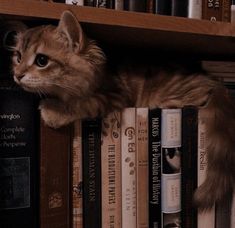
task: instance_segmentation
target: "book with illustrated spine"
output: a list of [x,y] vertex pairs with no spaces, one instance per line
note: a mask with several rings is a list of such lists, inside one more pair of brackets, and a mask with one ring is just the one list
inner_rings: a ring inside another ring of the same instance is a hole
[[77,120],[74,124],[74,130],[72,146],[73,144],[72,152],[73,150],[72,167],[72,207],[73,205],[72,212],[73,224],[73,228],[83,228],[82,213],[82,150],[81,139],[82,141],[81,132],[81,120]]
[[121,119],[120,112],[113,112],[103,119],[102,130],[101,160],[101,164],[102,200],[102,227],[109,228],[121,228],[121,156],[120,152],[121,142]]
[[162,124],[161,128],[162,150],[162,178],[161,191],[162,203],[161,201],[162,209],[162,227],[173,226],[181,226],[181,153],[182,149],[181,146],[182,142],[181,138],[182,132],[182,109],[162,109]]
[[136,108],[125,108],[122,112],[121,116],[122,120],[121,129],[121,175],[122,197],[122,227],[136,228],[136,130],[135,126],[136,120]]
[[65,0],[65,3],[68,4],[82,6],[84,5],[84,0]]

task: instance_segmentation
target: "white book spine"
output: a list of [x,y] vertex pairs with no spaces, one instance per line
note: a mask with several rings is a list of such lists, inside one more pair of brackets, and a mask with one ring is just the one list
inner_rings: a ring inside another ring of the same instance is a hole
[[174,225],[180,226],[181,222],[181,168],[181,147],[182,141],[181,137],[182,133],[182,109],[162,109],[162,126],[161,130],[162,148],[162,185],[161,189],[162,203],[162,227],[165,227],[171,224],[176,224]]
[[148,108],[137,108],[136,113],[136,143],[137,147],[136,152],[136,173],[137,193],[137,228],[148,228]]
[[84,0],[66,0],[65,3],[67,4],[76,5],[83,6],[84,4]]
[[122,185],[122,227],[136,228],[136,157],[136,141],[135,116],[136,108],[127,108],[122,111],[121,138],[121,174],[122,181],[121,179]]
[[188,17],[190,18],[201,19],[202,17],[202,0],[189,0],[188,5]]
[[[202,117],[201,112],[199,109],[198,116],[198,164],[198,186],[200,186],[204,181],[206,177],[207,162],[206,155],[206,126],[205,121]],[[215,226],[215,206],[213,206],[212,209],[204,212],[198,213],[198,228],[210,228],[210,227],[214,228]]]

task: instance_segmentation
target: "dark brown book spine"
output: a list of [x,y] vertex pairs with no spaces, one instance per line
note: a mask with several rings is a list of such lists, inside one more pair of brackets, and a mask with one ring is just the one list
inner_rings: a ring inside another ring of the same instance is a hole
[[41,123],[41,133],[40,164],[40,228],[69,228],[70,226],[71,209],[70,208],[70,197],[71,193],[70,182],[71,172],[70,168],[71,166],[70,162],[71,158],[71,147],[70,149],[71,141],[71,131],[70,127],[67,127],[56,130],[48,127]]
[[214,21],[222,21],[222,1],[224,0],[202,0],[202,19],[204,19]]

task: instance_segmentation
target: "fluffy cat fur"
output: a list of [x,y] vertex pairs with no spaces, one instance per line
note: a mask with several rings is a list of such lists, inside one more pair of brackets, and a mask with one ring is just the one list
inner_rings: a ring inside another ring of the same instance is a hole
[[206,122],[208,137],[207,143],[208,151],[207,157],[208,161],[207,177],[205,181],[197,190],[195,194],[195,202],[201,209],[208,209],[216,202],[221,202],[225,194],[233,192],[235,173],[235,155],[234,151],[235,145],[235,113],[234,104],[230,99],[226,90],[221,84],[205,75],[198,73],[190,74],[183,70],[177,70],[173,71],[152,66],[133,66],[122,67],[114,75],[106,70],[106,58],[104,52],[91,40],[86,37],[78,21],[70,12],[66,11],[61,16],[58,26],[49,25],[32,28],[18,33],[14,49],[13,62],[14,81],[27,91],[45,94],[46,98],[41,100],[40,109],[41,115],[46,124],[54,128],[58,128],[80,118],[103,116],[114,110],[121,110],[125,107],[130,106],[143,107],[180,108],[186,105],[193,105],[199,107]]

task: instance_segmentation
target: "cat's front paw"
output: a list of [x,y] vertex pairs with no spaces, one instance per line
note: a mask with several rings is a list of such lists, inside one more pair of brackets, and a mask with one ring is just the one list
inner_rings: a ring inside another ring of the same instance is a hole
[[47,126],[51,127],[56,129],[66,125],[70,123],[71,122],[67,116],[67,115],[54,104],[53,101],[49,100],[43,100],[45,101],[41,101],[39,108],[41,115],[41,117]]

